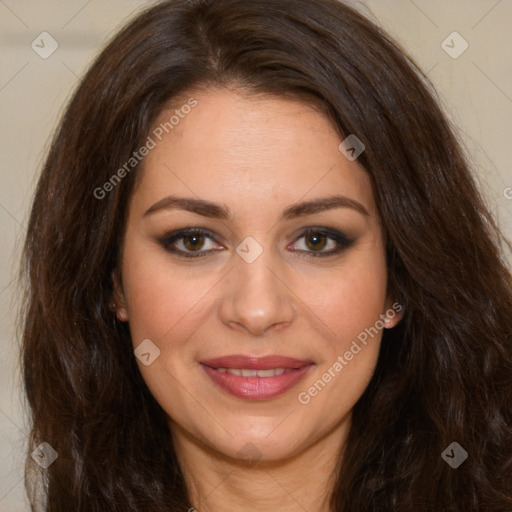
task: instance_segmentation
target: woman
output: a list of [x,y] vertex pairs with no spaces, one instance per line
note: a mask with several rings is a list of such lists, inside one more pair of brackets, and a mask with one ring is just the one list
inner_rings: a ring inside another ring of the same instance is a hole
[[43,489],[47,511],[293,510],[326,511],[512,511],[512,279],[502,253],[504,239],[485,206],[453,131],[439,108],[425,76],[386,34],[351,8],[334,0],[173,0],[153,6],[124,28],[98,57],[72,98],[49,152],[34,199],[24,254],[24,271],[27,281],[22,357],[25,387],[32,420],[31,450],[27,458],[26,483],[36,511],[36,491]]

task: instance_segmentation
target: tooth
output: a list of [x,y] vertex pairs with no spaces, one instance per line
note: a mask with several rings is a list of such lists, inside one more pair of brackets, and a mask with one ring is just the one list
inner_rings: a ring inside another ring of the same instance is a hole
[[268,369],[266,370],[258,370],[257,373],[258,377],[272,377],[276,375],[276,369]]
[[293,371],[292,369],[278,368],[269,369],[265,370],[245,369],[229,368],[220,367],[216,369],[217,371],[230,373],[237,376],[248,377],[253,377],[257,376],[263,378],[278,376]]
[[253,377],[257,375],[258,371],[253,369],[241,369],[241,375],[244,377]]

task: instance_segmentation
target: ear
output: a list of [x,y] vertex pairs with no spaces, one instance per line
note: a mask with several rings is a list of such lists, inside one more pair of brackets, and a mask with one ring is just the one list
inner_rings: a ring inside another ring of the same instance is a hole
[[115,313],[119,321],[123,321],[124,322],[128,321],[128,315],[124,293],[119,275],[117,268],[115,268],[111,275],[113,285],[112,304],[112,309]]
[[398,302],[394,301],[392,296],[388,295],[386,299],[385,309],[384,314],[384,328],[390,329],[394,327],[403,319],[404,309],[402,305]]

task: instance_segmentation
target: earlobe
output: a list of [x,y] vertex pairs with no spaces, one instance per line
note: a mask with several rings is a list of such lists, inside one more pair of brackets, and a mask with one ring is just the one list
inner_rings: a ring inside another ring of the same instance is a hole
[[388,299],[386,302],[387,308],[384,314],[384,328],[390,329],[396,326],[403,318],[404,309],[402,305],[398,302],[392,302],[392,299]]
[[121,283],[119,278],[117,269],[114,269],[111,276],[113,285],[113,291],[112,300],[110,305],[110,309],[116,314],[118,320],[124,322],[128,321],[128,316],[124,294]]

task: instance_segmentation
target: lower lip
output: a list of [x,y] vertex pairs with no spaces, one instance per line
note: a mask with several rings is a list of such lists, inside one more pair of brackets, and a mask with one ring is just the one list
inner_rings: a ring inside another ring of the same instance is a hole
[[314,364],[309,364],[278,376],[268,377],[245,377],[239,376],[226,372],[221,372],[204,364],[201,365],[212,380],[224,390],[237,397],[252,400],[264,400],[273,398],[282,394],[289,390],[301,380],[311,368]]

